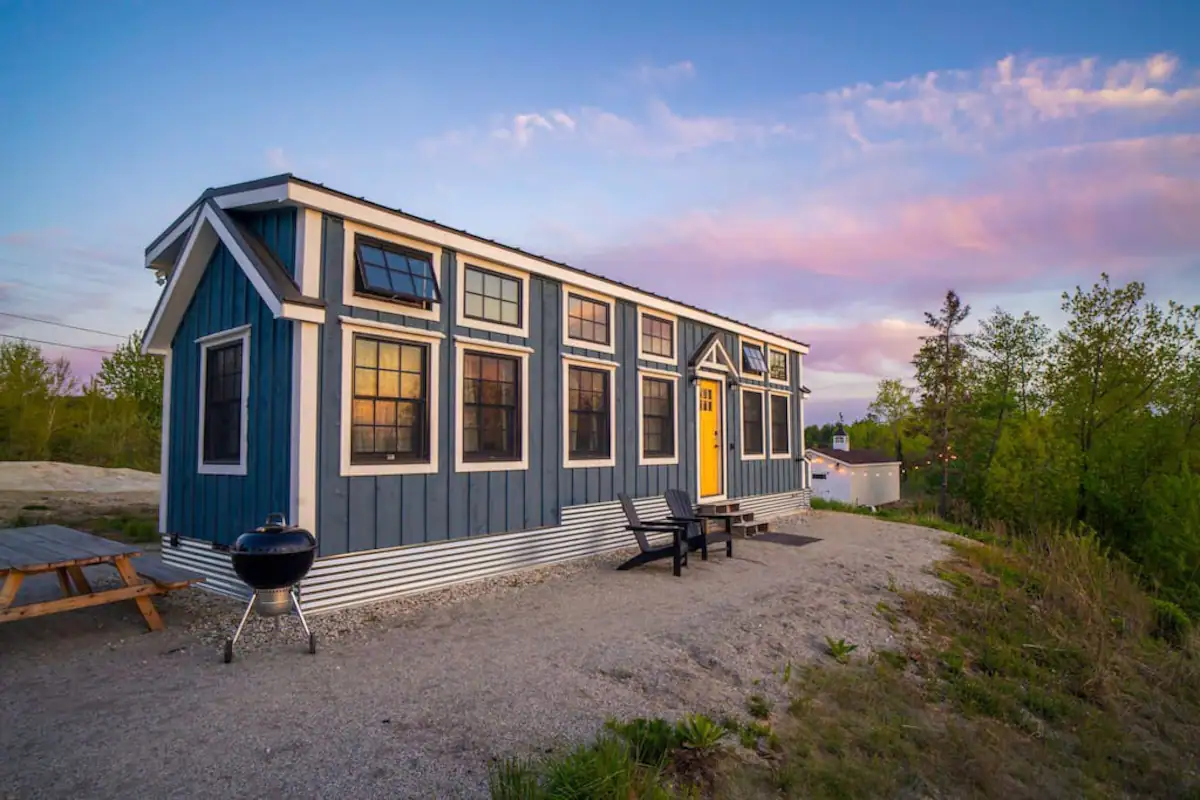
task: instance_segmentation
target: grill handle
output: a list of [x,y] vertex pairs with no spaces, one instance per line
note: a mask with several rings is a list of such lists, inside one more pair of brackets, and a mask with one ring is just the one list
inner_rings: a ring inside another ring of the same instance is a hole
[[269,527],[277,524],[280,527],[287,527],[287,523],[285,515],[283,512],[272,512],[267,515],[264,527]]

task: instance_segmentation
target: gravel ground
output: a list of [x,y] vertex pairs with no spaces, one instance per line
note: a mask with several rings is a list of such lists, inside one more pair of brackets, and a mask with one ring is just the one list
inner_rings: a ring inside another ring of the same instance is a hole
[[220,664],[217,646],[238,619],[240,605],[193,590],[157,601],[169,630],[146,635],[132,602],[0,626],[0,798],[253,796],[262,797],[477,797],[485,794],[487,762],[494,757],[538,753],[592,738],[606,717],[740,712],[753,691],[783,701],[778,673],[786,663],[822,659],[825,635],[859,644],[858,655],[895,645],[893,632],[874,610],[879,599],[897,602],[887,589],[891,578],[899,585],[939,590],[927,567],[946,553],[940,532],[849,515],[821,512],[773,520],[772,529],[816,538],[802,548],[754,540],[735,542],[735,559],[694,557],[682,580],[671,578],[669,560],[624,573],[611,569],[625,554],[614,554],[313,618],[322,648],[316,657],[307,655],[295,619],[285,619],[278,635],[268,620],[252,619],[234,665]]

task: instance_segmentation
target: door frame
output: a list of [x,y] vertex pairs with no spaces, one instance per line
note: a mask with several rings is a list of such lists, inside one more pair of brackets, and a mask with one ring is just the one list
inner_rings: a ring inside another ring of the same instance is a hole
[[[695,418],[695,441],[697,457],[696,470],[696,492],[697,502],[722,501],[727,499],[729,462],[728,453],[728,439],[729,415],[727,401],[728,393],[728,377],[724,373],[714,370],[706,370],[696,369],[692,383],[693,387]],[[702,482],[700,438],[700,399],[699,384],[701,380],[710,380],[718,385],[720,410],[718,418],[721,428],[720,471],[720,490],[718,494],[702,496],[701,491]]]

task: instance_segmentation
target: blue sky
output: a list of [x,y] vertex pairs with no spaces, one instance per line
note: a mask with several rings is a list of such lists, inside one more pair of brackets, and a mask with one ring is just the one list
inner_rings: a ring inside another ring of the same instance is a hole
[[[0,310],[120,333],[144,326],[158,289],[140,265],[142,248],[205,187],[287,171],[809,340],[810,420],[860,414],[878,377],[905,377],[923,312],[953,285],[980,313],[999,303],[1057,320],[1057,294],[1108,269],[1117,280],[1145,279],[1153,297],[1200,302],[1200,8],[1196,3],[954,3],[721,4],[428,4],[420,8],[390,3],[16,3],[0,4]],[[0,332],[104,349],[114,339],[0,316]],[[66,351],[82,375],[94,368],[97,352]]]

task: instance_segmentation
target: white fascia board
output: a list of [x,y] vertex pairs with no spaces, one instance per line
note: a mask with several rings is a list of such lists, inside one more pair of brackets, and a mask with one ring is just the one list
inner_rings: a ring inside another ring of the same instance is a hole
[[221,209],[235,208],[285,202],[288,198],[288,190],[285,184],[281,183],[276,185],[223,195],[218,195],[212,198]]
[[538,258],[412,219],[365,203],[352,200],[309,186],[289,181],[286,194],[290,201],[307,208],[313,208],[349,220],[443,246],[460,252],[550,278],[566,285],[592,291],[605,296],[625,300],[638,305],[713,326],[720,329],[772,344],[782,349],[803,354],[809,351],[808,347],[778,336],[758,330],[722,317],[632,289],[595,276],[569,269]]
[[196,220],[199,207],[179,221],[145,256],[145,265],[148,269],[157,258],[171,246],[179,238],[186,235]]

